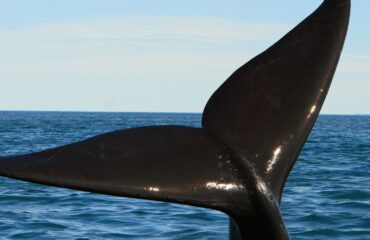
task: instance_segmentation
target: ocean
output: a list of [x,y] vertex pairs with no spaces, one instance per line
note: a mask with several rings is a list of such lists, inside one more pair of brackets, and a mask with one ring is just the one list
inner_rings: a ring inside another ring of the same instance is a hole
[[[0,182],[0,239],[105,239],[175,239],[180,240],[203,239],[228,239],[228,217],[224,214],[216,211],[175,204],[108,196],[33,184],[1,177]],[[370,239],[370,116],[357,116],[321,115],[305,145],[287,181],[283,195],[281,208],[283,216],[292,239],[301,240],[316,239],[359,240]],[[150,125],[164,125],[173,124],[200,127],[201,114],[173,113],[101,113],[79,112],[0,112],[0,156],[28,153],[77,141],[102,133],[115,130]]]

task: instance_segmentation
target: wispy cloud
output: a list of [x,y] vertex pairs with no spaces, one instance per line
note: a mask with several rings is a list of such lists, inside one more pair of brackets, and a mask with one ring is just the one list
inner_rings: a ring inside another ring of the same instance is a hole
[[[169,64],[167,60],[171,58],[173,63],[183,63],[183,67],[190,66],[196,62],[206,68],[214,68],[212,62],[215,55],[227,59],[238,56],[244,59],[258,50],[258,46],[274,41],[289,29],[288,25],[272,23],[270,24],[246,23],[216,18],[196,17],[129,17],[113,20],[105,21],[54,23],[30,28],[11,31],[0,31],[0,50],[2,54],[0,62],[3,73],[9,71],[16,77],[23,72],[31,78],[37,78],[37,74],[46,74],[49,70],[53,72],[59,70],[75,72],[87,71],[89,72],[104,71],[104,73],[118,74],[123,65],[129,66],[129,72],[137,70],[143,67],[141,63],[149,62],[156,64]],[[96,65],[104,66],[106,71],[96,67]],[[200,62],[208,58],[208,65]],[[183,61],[187,59],[188,63]]]
[[346,74],[350,74],[355,76],[362,75],[366,75],[370,74],[370,55],[362,55],[344,54],[340,63],[339,64],[339,72]]
[[[284,34],[291,27],[285,24],[237,22],[219,18],[201,17],[161,16],[137,16],[116,19],[96,21],[51,23],[35,27],[10,31],[0,30],[0,86],[0,109],[58,109],[162,111],[201,111],[208,97],[229,74],[254,55]],[[142,97],[147,96],[151,101]]]
[[[239,66],[269,46],[291,29],[291,25],[275,23],[258,23],[234,21],[220,18],[168,16],[137,16],[95,21],[50,23],[44,25],[10,31],[0,29],[0,109],[89,110],[124,111],[201,111],[211,93]],[[370,72],[370,57],[346,54],[342,56],[338,73],[350,76],[361,74],[364,76]],[[337,96],[332,92],[333,99]]]
[[271,37],[289,29],[290,26],[286,24],[270,23],[256,23],[232,21],[220,18],[203,17],[159,16],[138,16],[134,17],[126,17],[118,19],[110,20],[58,23],[53,23],[22,30],[0,32],[1,39],[8,39],[20,37],[27,38],[31,40],[106,40],[159,40],[163,39],[172,40],[200,41],[222,43],[226,41],[262,41],[270,39]]

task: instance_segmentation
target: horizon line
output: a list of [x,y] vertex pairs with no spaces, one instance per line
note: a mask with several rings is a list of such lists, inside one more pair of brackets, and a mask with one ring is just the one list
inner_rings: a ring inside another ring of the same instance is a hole
[[[109,111],[89,110],[1,110],[0,108],[0,113],[3,112],[29,112],[50,113],[138,113],[165,114],[202,114],[203,112],[182,111]],[[323,115],[342,116],[370,116],[370,113],[319,113],[319,115]]]

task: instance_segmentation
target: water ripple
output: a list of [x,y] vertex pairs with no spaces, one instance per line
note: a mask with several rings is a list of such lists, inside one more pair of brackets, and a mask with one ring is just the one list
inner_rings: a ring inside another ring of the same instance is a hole
[[[195,239],[228,239],[228,217],[220,212],[174,204],[114,197],[56,188],[22,182],[0,177],[0,227],[1,239],[73,239],[77,240],[96,239],[176,239],[180,240]],[[361,240],[370,238],[370,116],[321,116],[307,142],[287,182],[282,201],[282,212],[292,238],[300,240],[317,239]],[[36,151],[72,142],[105,132],[125,128],[157,124],[155,125],[173,124],[193,126],[200,126],[201,114],[110,113],[74,113],[0,112],[0,155],[11,155]]]

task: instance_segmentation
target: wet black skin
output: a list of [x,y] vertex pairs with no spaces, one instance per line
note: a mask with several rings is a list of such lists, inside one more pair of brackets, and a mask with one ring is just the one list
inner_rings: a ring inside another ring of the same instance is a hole
[[290,239],[279,209],[280,200],[284,184],[315,121],[327,93],[336,68],[345,39],[350,14],[350,0],[326,0],[316,11],[270,48],[247,63],[232,74],[210,99],[205,108],[202,120],[202,128],[195,128],[179,126],[153,126],[123,130],[105,134],[72,144],[27,155],[4,157],[0,159],[0,175],[42,184],[120,196],[148,199],[186,204],[219,210],[224,212],[230,216],[230,239]]

